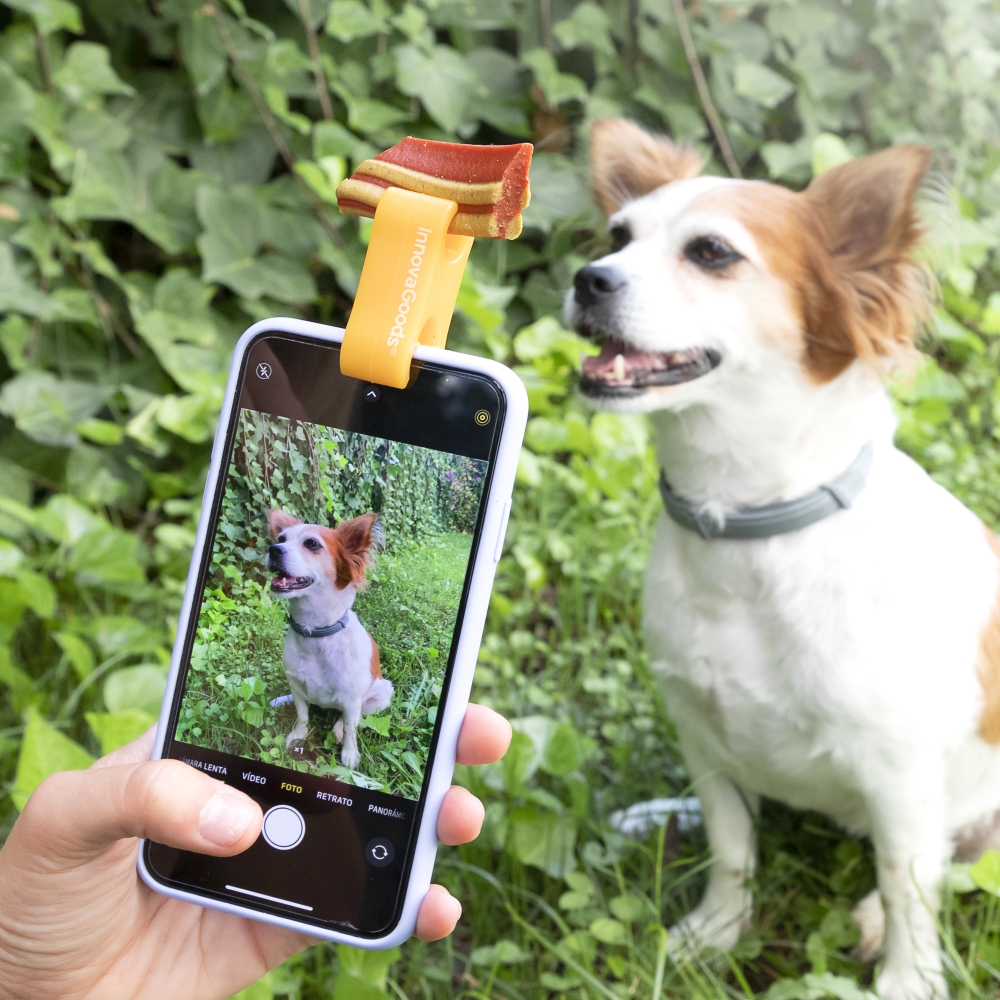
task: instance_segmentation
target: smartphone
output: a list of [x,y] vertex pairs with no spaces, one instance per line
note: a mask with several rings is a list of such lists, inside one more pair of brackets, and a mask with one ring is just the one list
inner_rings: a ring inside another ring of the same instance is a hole
[[340,374],[342,330],[291,319],[273,319],[252,326],[237,344],[213,453],[153,757],[179,759],[251,795],[265,812],[262,833],[248,851],[220,859],[144,842],[139,853],[139,875],[162,894],[364,948],[391,948],[410,937],[435,864],[437,814],[451,779],[497,562],[500,556],[527,413],[525,388],[508,368],[488,360],[438,349],[418,348],[405,390],[367,383]]

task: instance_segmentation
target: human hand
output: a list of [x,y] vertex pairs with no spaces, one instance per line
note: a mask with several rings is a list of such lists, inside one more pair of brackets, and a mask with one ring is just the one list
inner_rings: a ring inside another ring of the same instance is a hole
[[[137,838],[148,838],[177,848],[217,856],[232,856],[248,848],[258,838],[262,821],[261,808],[243,793],[176,760],[149,761],[155,733],[150,729],[143,737],[96,762],[89,770],[54,774],[35,790],[0,852],[0,996],[14,1000],[160,1000],[165,996],[191,1000],[224,1000],[314,941],[306,935],[169,898],[153,892],[136,875]],[[479,765],[500,759],[509,744],[512,728],[500,715],[482,706],[469,705],[458,743],[458,762]],[[485,814],[482,804],[467,790],[454,786],[444,799],[438,818],[438,839],[453,846],[477,837]],[[461,914],[461,906],[442,886],[431,886],[418,914],[416,936],[432,941],[452,932]]]

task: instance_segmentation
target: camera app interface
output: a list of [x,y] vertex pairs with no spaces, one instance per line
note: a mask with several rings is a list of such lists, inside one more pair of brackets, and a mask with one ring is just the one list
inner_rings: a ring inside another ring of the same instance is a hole
[[416,800],[420,794],[483,491],[487,462],[306,422],[243,409],[240,417],[175,735],[178,741]]
[[447,684],[487,482],[496,392],[488,384],[443,374],[421,373],[416,394],[367,386],[339,376],[336,350],[277,342],[250,353],[240,407],[233,419],[227,468],[217,494],[212,541],[186,646],[186,667],[166,753],[238,787],[259,801],[266,816],[261,836],[249,851],[233,859],[214,859],[151,845],[148,860],[157,877],[248,905],[367,934],[383,933],[395,915],[435,740],[438,709]]

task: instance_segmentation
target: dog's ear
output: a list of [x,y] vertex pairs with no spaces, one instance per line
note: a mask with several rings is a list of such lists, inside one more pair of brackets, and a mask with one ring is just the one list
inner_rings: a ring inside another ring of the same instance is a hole
[[364,585],[372,551],[381,547],[384,541],[384,535],[376,514],[368,513],[343,522],[332,532],[337,541],[337,552],[334,556],[337,570],[337,585],[342,588],[352,581],[358,588]]
[[697,176],[703,167],[702,158],[693,149],[676,145],[665,137],[652,135],[641,127],[624,119],[600,119],[593,122],[590,135],[590,153],[592,186],[595,200],[604,213],[610,216],[624,204],[675,180]]
[[914,260],[914,252],[924,234],[914,205],[933,153],[928,148],[916,145],[902,145],[834,167],[819,175],[802,195],[815,224],[814,283],[805,293],[807,349],[812,374],[822,381],[836,376],[857,357],[871,360],[898,355],[913,346],[915,327],[926,306],[926,281],[921,281],[921,269]]
[[272,538],[277,539],[282,532],[289,527],[294,525],[301,524],[301,520],[280,510],[275,509],[271,509],[268,516],[269,526]]

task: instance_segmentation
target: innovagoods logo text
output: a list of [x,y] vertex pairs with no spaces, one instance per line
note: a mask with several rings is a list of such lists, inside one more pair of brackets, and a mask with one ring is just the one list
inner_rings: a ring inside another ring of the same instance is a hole
[[392,329],[387,340],[391,355],[395,355],[397,345],[405,336],[405,326],[411,309],[417,298],[417,286],[428,239],[433,230],[423,227],[418,227],[410,264],[404,284],[404,288]]

